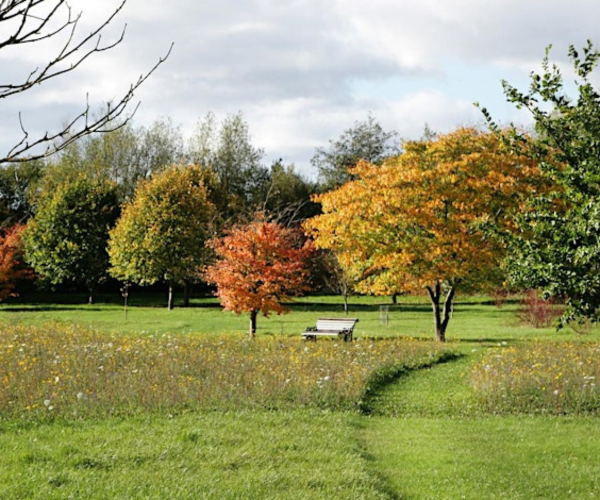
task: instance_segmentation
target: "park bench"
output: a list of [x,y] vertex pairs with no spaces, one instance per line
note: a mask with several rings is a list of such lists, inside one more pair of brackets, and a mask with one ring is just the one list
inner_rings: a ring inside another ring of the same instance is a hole
[[309,327],[304,331],[302,335],[305,340],[310,339],[316,341],[318,336],[343,337],[344,341],[352,341],[353,335],[353,330],[355,325],[359,320],[356,318],[319,318],[316,323],[316,327]]

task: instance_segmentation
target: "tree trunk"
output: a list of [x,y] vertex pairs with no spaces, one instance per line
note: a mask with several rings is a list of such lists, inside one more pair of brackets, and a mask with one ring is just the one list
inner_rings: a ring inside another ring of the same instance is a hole
[[249,336],[251,339],[255,338],[256,332],[256,327],[258,311],[257,309],[251,311],[250,316],[250,325]]
[[191,287],[190,283],[186,280],[185,282],[184,280],[184,304],[183,302],[184,307],[189,307],[190,303],[191,291]]
[[348,316],[349,312],[348,301],[348,295],[349,294],[345,293],[343,295],[343,302],[345,315]]
[[93,297],[94,293],[93,293],[94,291],[92,287],[90,286],[88,286],[88,305],[92,305],[94,301]]
[[397,305],[397,296],[398,296],[397,294],[393,294],[392,297],[392,303],[393,305]]
[[168,309],[171,310],[173,309],[173,283],[170,279],[169,283],[168,294]]
[[426,286],[432,305],[434,317],[434,322],[436,341],[441,342],[445,342],[446,338],[446,332],[450,317],[453,299],[456,290],[451,285],[444,301],[443,311],[440,310],[440,301],[442,293],[441,285],[438,281],[434,288]]

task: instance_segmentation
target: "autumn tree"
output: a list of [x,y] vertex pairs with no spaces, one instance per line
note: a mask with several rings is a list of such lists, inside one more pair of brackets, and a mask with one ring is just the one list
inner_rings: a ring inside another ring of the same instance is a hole
[[31,269],[27,267],[24,261],[23,248],[23,243],[21,237],[23,231],[25,227],[23,224],[17,224],[5,230],[0,235],[0,300],[4,300],[8,297],[15,295],[18,281],[25,279],[33,279],[33,274]]
[[322,204],[323,214],[306,222],[304,227],[314,238],[317,247],[334,250],[343,268],[359,278],[358,290],[383,296],[402,290],[408,292],[427,290],[433,309],[436,340],[444,342],[450,315],[450,308],[457,289],[482,286],[487,281],[493,281],[505,252],[504,244],[486,228],[511,230],[513,213],[530,194],[538,174],[533,162],[505,151],[497,135],[464,128],[435,139],[407,142],[401,155],[387,160],[380,166],[363,162],[350,172],[357,178],[332,191],[319,196],[315,199]]
[[[600,89],[594,85],[598,78],[593,74],[600,58],[600,53],[589,41],[582,51],[569,47],[569,56],[575,75],[575,86],[567,85],[559,67],[549,63],[549,47],[543,60],[541,73],[532,73],[530,88],[523,92],[503,81],[507,101],[530,112],[534,120],[536,134],[533,147],[523,147],[523,140],[518,130],[513,130],[507,141],[513,150],[539,162],[541,172],[548,183],[554,187],[551,193],[536,193],[518,219],[519,232],[511,240],[510,276],[515,284],[544,291],[546,297],[566,299],[568,306],[562,318],[564,324],[574,319],[600,321]],[[498,130],[489,113],[483,109],[493,130]],[[575,95],[569,96],[567,88]]]
[[202,267],[208,263],[210,252],[205,246],[205,241],[214,236],[218,217],[214,204],[210,201],[212,184],[217,181],[210,170],[197,166],[174,166],[139,184],[132,200],[124,206],[122,214],[116,226],[110,233],[109,252],[111,265],[110,274],[123,282],[151,285],[157,282],[166,282],[169,288],[168,307],[173,309],[173,290],[175,285],[188,285],[199,277]]
[[362,160],[374,164],[380,164],[388,157],[396,156],[399,152],[399,138],[397,132],[384,130],[380,123],[370,114],[365,121],[356,121],[352,127],[344,131],[337,140],[329,140],[329,146],[317,148],[310,162],[319,171],[319,180],[325,190],[337,188],[353,178],[349,170]]
[[35,216],[29,221],[23,235],[27,263],[44,279],[53,284],[72,283],[85,286],[89,294],[89,302],[92,303],[94,292],[99,284],[107,278],[108,255],[106,250],[109,232],[117,220],[119,210],[116,188],[114,184],[82,177],[78,179],[58,185],[53,192],[46,192],[40,199]]
[[267,317],[273,312],[280,314],[288,312],[283,303],[287,300],[308,290],[308,274],[307,260],[312,254],[311,243],[305,243],[298,232],[274,222],[269,222],[260,217],[249,225],[237,226],[230,230],[226,236],[211,241],[210,246],[215,252],[218,259],[216,263],[208,267],[204,274],[206,281],[217,285],[217,294],[224,308],[238,314],[246,312],[250,313],[250,336],[255,337],[258,312]]
[[[81,33],[82,12],[75,13],[67,0],[13,0],[0,2],[0,49],[4,58],[5,76],[16,72],[6,70],[12,60],[18,60],[19,68],[28,58],[18,58],[20,51],[30,48],[29,54],[39,56],[18,80],[0,82],[0,102],[25,93],[30,94],[41,85],[46,85],[51,81],[63,79],[83,65],[95,55],[113,49],[124,40],[125,29],[112,40],[101,37],[127,3],[124,0],[104,18],[99,19],[94,29]],[[136,91],[153,72],[167,58],[163,56],[149,72],[140,76],[120,97],[108,104],[98,113],[92,113],[86,96],[82,95],[86,102],[81,111],[68,119],[64,125],[37,135],[30,133],[26,118],[19,114],[16,124],[21,130],[21,137],[8,152],[0,154],[0,164],[10,162],[25,162],[50,156],[66,147],[79,139],[95,132],[111,130],[130,119],[134,112],[127,114]]]

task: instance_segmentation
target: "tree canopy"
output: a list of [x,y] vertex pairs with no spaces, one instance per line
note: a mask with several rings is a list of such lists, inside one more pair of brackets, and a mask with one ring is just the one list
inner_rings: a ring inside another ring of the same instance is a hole
[[[519,232],[511,242],[511,256],[509,269],[514,282],[519,285],[542,289],[548,297],[566,298],[568,307],[563,317],[563,322],[587,318],[597,321],[600,317],[600,91],[594,84],[593,72],[599,62],[600,54],[589,41],[580,53],[573,45],[569,49],[569,56],[576,77],[573,97],[569,96],[561,69],[549,62],[549,46],[543,60],[541,73],[532,73],[529,91],[520,91],[506,82],[502,82],[508,101],[530,112],[534,120],[536,133],[533,147],[523,148],[522,134],[516,130],[508,137],[509,143],[517,153],[525,154],[539,163],[541,172],[553,189],[548,193],[539,193],[531,199],[528,207],[518,219]],[[484,113],[493,130],[499,129],[485,108]]]
[[47,191],[40,200],[35,216],[29,220],[23,235],[27,263],[43,278],[53,284],[70,282],[86,285],[91,303],[95,288],[107,277],[108,257],[106,250],[109,230],[117,220],[119,210],[116,188],[114,184],[81,176],[77,179],[58,185],[54,192]]
[[366,120],[354,122],[354,126],[344,131],[338,139],[329,141],[329,148],[317,148],[311,162],[313,166],[317,168],[320,181],[326,189],[333,189],[352,179],[352,174],[348,171],[362,160],[375,164],[381,164],[386,158],[397,155],[399,151],[399,138],[396,131],[385,131],[379,123],[373,116],[369,115]]
[[[426,289],[431,299],[434,311],[436,338],[443,341],[449,318],[448,310],[457,288],[470,288],[497,280],[499,265],[505,254],[505,245],[486,228],[511,230],[514,212],[522,205],[533,189],[537,175],[536,164],[526,157],[514,155],[505,150],[499,136],[469,128],[464,128],[435,139],[405,142],[403,154],[387,160],[380,166],[361,161],[350,173],[356,177],[336,190],[317,196],[315,200],[322,204],[323,214],[307,221],[304,228],[314,237],[317,247],[333,250],[349,275],[359,277],[358,290],[380,295],[396,293],[399,289],[408,292]],[[440,315],[439,300],[446,289],[445,314]]]
[[259,311],[267,318],[271,312],[281,314],[287,311],[282,303],[292,297],[308,290],[308,270],[307,261],[312,253],[311,244],[304,242],[299,233],[280,224],[259,219],[249,224],[237,226],[230,230],[226,236],[211,241],[210,245],[218,258],[217,262],[206,269],[204,275],[207,282],[217,285],[217,294],[224,308],[238,314],[250,312],[250,336],[254,336],[256,329],[256,319]]
[[173,285],[186,284],[197,280],[203,266],[208,263],[210,252],[205,246],[205,242],[215,234],[217,219],[215,206],[210,200],[210,192],[214,174],[209,169],[193,166],[174,166],[139,184],[132,200],[124,206],[122,214],[117,224],[110,234],[109,250],[112,276],[127,283],[149,285],[159,282],[169,283],[168,307],[173,308]]

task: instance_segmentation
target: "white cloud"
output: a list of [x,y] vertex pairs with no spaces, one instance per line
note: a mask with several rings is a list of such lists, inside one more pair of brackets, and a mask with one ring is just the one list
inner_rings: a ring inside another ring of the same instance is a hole
[[[504,101],[498,80],[503,77],[520,86],[527,85],[528,71],[538,68],[546,45],[553,43],[552,59],[565,65],[567,44],[581,45],[597,32],[600,4],[595,0],[549,0],[545,2],[517,0],[371,0],[367,2],[356,0],[202,0],[129,0],[120,16],[112,23],[105,39],[114,39],[127,22],[127,35],[121,46],[91,59],[76,72],[36,94],[35,98],[0,102],[3,131],[21,109],[28,122],[45,128],[61,121],[84,102],[88,91],[93,104],[117,98],[175,42],[172,55],[137,94],[143,104],[135,119],[146,124],[161,116],[169,116],[189,132],[198,118],[213,110],[218,116],[242,110],[248,120],[253,138],[272,158],[282,157],[307,170],[315,147],[322,146],[371,112],[386,128],[397,130],[403,136],[419,136],[425,123],[442,132],[481,119],[472,102],[478,99],[502,120],[527,120]],[[1,50],[4,83],[26,73],[34,62],[46,59],[52,52],[27,49],[8,56]],[[83,9],[83,34],[108,13],[120,0],[73,0],[73,10]]]

